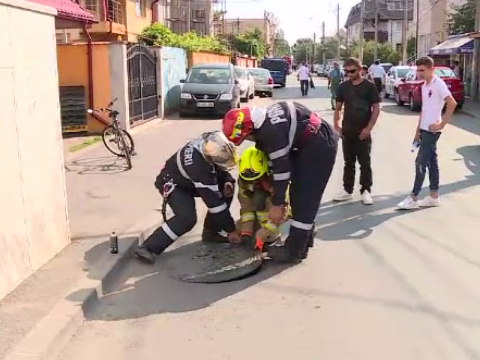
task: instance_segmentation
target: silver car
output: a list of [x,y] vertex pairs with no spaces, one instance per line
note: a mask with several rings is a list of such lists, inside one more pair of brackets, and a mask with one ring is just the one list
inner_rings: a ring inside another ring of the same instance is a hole
[[389,98],[390,96],[394,97],[398,89],[398,86],[401,81],[412,68],[413,67],[407,66],[394,66],[389,69],[386,77],[384,97]]
[[270,73],[267,69],[259,68],[249,68],[248,70],[254,79],[255,87],[255,95],[258,95],[272,97],[273,95],[274,82],[272,77],[271,77]]

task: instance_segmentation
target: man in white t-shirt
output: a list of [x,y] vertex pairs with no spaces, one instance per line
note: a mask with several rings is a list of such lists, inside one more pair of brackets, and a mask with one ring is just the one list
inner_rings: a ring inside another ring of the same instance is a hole
[[[413,143],[419,144],[417,156],[415,162],[416,173],[414,185],[411,195],[397,205],[401,209],[408,210],[420,207],[431,207],[440,206],[439,189],[439,170],[437,154],[437,142],[443,129],[450,120],[457,104],[447,86],[443,80],[434,74],[434,62],[432,58],[428,57],[422,57],[416,61],[418,75],[426,81],[422,87],[422,109]],[[430,187],[430,194],[422,200],[418,201],[418,196],[421,190],[426,174],[428,168]],[[442,117],[442,110],[446,103],[446,110]]]
[[311,74],[305,62],[303,62],[298,71],[297,77],[300,82],[302,96],[306,96],[308,95],[309,87],[309,83],[311,78]]
[[372,64],[369,69],[369,74],[371,78],[372,78],[376,86],[378,94],[380,95],[383,89],[383,84],[385,83],[386,77],[386,73],[384,69],[380,64],[380,60],[376,60],[375,59],[374,64]]

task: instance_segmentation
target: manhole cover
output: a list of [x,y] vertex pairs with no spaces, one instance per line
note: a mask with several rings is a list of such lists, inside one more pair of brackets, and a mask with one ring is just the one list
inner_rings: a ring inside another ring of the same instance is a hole
[[172,277],[181,281],[193,283],[217,283],[230,281],[244,277],[251,273],[255,272],[262,264],[262,257],[259,253],[241,246],[236,245],[213,243],[205,243],[200,241],[183,246],[168,253],[166,261],[166,266]]

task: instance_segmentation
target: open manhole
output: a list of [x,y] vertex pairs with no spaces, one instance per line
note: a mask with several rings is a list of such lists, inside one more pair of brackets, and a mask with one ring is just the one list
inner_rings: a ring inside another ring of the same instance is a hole
[[262,255],[254,250],[239,245],[235,245],[218,243],[207,243],[199,241],[181,247],[174,250],[169,253],[165,260],[167,270],[172,277],[178,280],[191,283],[216,283],[227,282],[247,277],[248,275],[256,273],[260,268],[262,264]]

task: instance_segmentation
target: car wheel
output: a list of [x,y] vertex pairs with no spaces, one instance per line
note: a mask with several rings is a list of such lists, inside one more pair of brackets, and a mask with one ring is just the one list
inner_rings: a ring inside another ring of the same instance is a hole
[[385,88],[384,93],[384,98],[387,99],[391,96],[390,95]]
[[185,112],[181,111],[179,111],[179,116],[180,118],[184,118],[188,116],[187,115]]
[[252,91],[249,97],[250,99],[254,99],[255,95],[255,93],[256,92]]
[[463,108],[464,102],[458,102],[456,108],[456,110],[459,110]]
[[410,94],[409,99],[409,106],[412,111],[416,111],[415,112],[420,110],[420,108],[419,104],[414,101],[414,99],[413,94]]
[[400,106],[402,106],[405,104],[403,103],[405,102],[401,101],[400,96],[398,90],[395,89],[394,93],[395,97],[396,104]]
[[268,98],[269,97],[273,97],[273,93],[271,92],[270,92],[266,94]]

